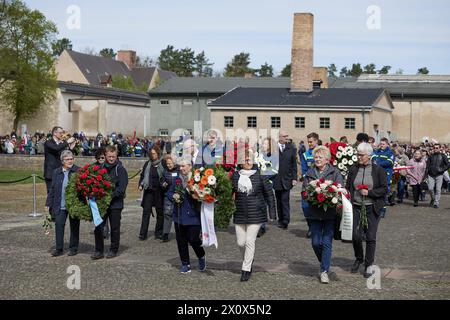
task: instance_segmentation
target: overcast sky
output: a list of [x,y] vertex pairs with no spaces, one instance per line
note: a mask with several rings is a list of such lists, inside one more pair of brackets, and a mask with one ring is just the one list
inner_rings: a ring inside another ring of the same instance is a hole
[[[107,47],[115,50],[132,49],[142,56],[158,57],[160,51],[170,44],[178,48],[190,47],[197,52],[204,50],[206,55],[214,64],[213,69],[221,72],[234,55],[243,51],[250,53],[251,67],[258,68],[267,61],[278,73],[290,60],[293,17],[294,12],[310,12],[314,14],[314,66],[327,66],[333,62],[340,68],[359,61],[363,65],[374,62],[379,69],[382,65],[392,65],[392,72],[401,68],[405,74],[415,74],[418,68],[426,66],[432,74],[450,74],[450,0],[398,0],[394,1],[374,0],[345,0],[337,1],[315,0],[189,0],[149,0],[145,1],[131,0],[124,1],[112,0],[24,0],[30,7],[39,10],[58,25],[59,36],[69,38],[78,52],[89,46],[98,50]],[[66,12],[73,5],[80,9],[80,29],[66,26],[68,22],[76,26],[74,11]],[[369,6],[378,6],[379,16],[373,9]]]

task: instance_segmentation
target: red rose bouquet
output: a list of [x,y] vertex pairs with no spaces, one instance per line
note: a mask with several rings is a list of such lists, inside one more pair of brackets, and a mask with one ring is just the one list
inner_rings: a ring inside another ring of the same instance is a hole
[[330,208],[335,207],[339,209],[342,208],[342,196],[349,198],[349,193],[339,184],[330,180],[326,180],[323,178],[309,182],[302,194],[303,199],[307,200],[310,204],[317,207],[322,208],[326,211]]

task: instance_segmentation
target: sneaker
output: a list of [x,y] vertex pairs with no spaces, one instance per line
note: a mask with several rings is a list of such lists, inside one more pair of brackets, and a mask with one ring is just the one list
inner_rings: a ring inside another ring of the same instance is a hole
[[180,271],[182,274],[186,274],[191,272],[191,268],[190,265],[185,265],[183,264],[180,269]]
[[206,260],[205,256],[199,259],[199,271],[202,272],[206,271]]
[[51,254],[54,258],[55,257],[63,255],[63,250],[55,250],[54,251],[53,250]]
[[330,283],[329,282],[328,272],[327,274],[326,270],[324,273],[323,271],[320,275],[320,282],[326,284]]
[[416,201],[413,206],[416,207],[418,207],[418,203]]
[[357,260],[356,259],[352,267],[351,268],[351,273],[357,273],[359,270],[360,266],[362,263],[361,261]]
[[438,209],[439,207],[436,203],[435,205],[434,203],[433,208]]

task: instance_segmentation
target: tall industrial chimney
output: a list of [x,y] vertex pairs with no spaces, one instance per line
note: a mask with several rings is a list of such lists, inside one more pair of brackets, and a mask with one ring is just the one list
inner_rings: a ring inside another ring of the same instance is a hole
[[294,22],[292,46],[291,67],[291,92],[311,92],[313,89],[313,24],[314,16],[310,13],[294,13]]

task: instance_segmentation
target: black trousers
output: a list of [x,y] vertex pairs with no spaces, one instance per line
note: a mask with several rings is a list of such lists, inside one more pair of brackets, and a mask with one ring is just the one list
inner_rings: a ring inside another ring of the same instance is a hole
[[277,204],[278,222],[286,226],[289,224],[290,220],[290,203],[289,205],[290,197],[290,190],[275,190],[275,192],[276,200]]
[[[55,230],[56,246],[56,250],[63,250],[64,246],[64,238],[65,224],[67,219],[68,213],[66,210],[61,210],[55,214]],[[70,229],[70,236],[69,251],[77,251],[79,244],[79,236],[80,220],[71,218],[69,215]]]
[[51,179],[45,178],[45,182],[46,186],[47,194],[49,193],[51,187],[52,181]]
[[413,199],[414,203],[418,203],[419,201],[419,199],[421,192],[420,184],[416,184],[418,185],[412,185],[413,197]]
[[176,235],[177,245],[180,258],[183,265],[190,265],[189,249],[188,244],[191,245],[198,259],[205,256],[205,249],[201,246],[202,242],[200,238],[201,229],[201,225],[181,225],[177,223],[174,223]]
[[155,207],[156,211],[156,222],[155,229],[154,233],[155,237],[159,237],[163,235],[164,224],[163,201],[163,194],[159,190],[155,190],[149,191],[145,190],[143,197],[143,209],[141,227],[139,236],[144,239],[148,237],[148,230],[150,221],[150,217],[152,214],[152,208]]
[[[379,220],[380,222],[380,217],[375,214],[373,209],[373,205],[366,206],[366,211],[368,223],[368,228],[366,229],[360,226],[360,206],[353,205],[353,245],[356,261],[364,262],[366,266],[372,265],[374,261],[376,245],[376,236]],[[362,239],[363,231],[366,235],[366,254],[364,260],[364,253]]]
[[117,253],[119,248],[120,242],[120,235],[121,215],[122,209],[108,209],[106,214],[104,218],[104,222],[95,228],[94,232],[95,238],[95,251],[102,253],[104,252],[104,238],[103,231],[106,219],[109,219],[109,221],[111,232],[111,242],[110,251]]

